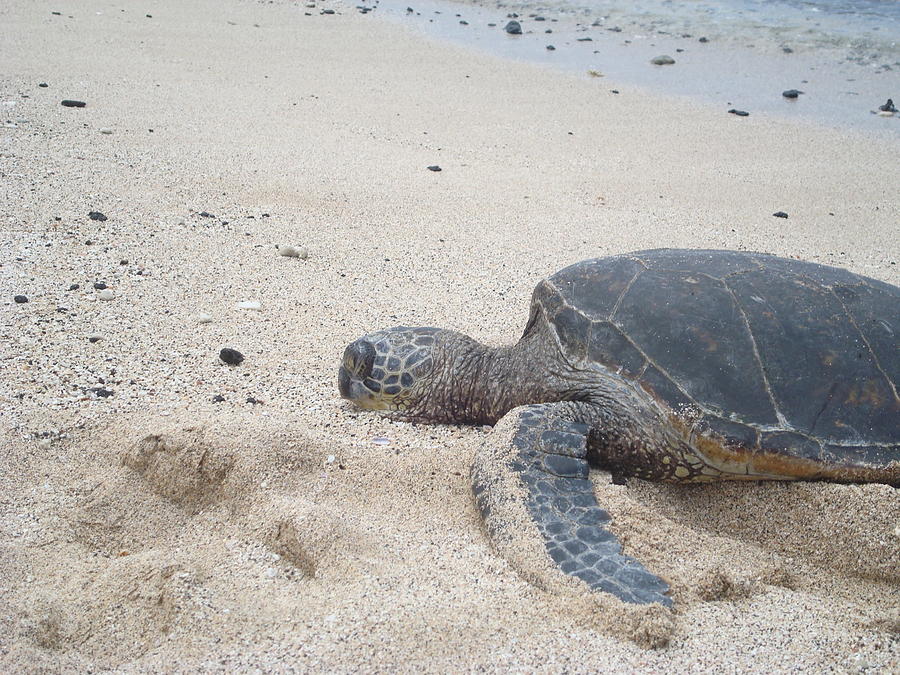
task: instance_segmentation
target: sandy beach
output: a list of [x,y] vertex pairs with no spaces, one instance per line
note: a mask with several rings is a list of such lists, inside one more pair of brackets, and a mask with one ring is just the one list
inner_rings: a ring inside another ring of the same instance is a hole
[[[900,285],[900,134],[837,130],[760,114],[737,118],[715,106],[464,49],[357,11],[352,3],[225,0],[54,3],[37,0],[0,6],[0,431],[0,672],[194,671],[900,672],[900,499],[885,485],[759,484],[680,487],[630,480],[623,486],[594,471],[595,488],[626,547],[670,581],[675,609],[664,623],[665,645],[650,649],[623,633],[624,615],[583,597],[534,587],[492,549],[471,494],[468,470],[489,429],[414,425],[357,410],[339,398],[335,373],[345,345],[368,331],[400,324],[452,327],[492,346],[516,341],[525,325],[531,290],[538,281],[573,261],[656,246],[757,250],[841,267]],[[220,361],[223,346],[245,355],[238,367]],[[305,258],[278,255],[284,244],[303,249]]]

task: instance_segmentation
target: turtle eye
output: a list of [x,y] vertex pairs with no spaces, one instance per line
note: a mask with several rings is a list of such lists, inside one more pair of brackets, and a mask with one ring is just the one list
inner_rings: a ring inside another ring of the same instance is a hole
[[371,343],[364,339],[360,339],[348,345],[345,351],[343,359],[347,370],[352,373],[358,378],[363,379],[368,378],[372,370],[375,358],[375,348]]

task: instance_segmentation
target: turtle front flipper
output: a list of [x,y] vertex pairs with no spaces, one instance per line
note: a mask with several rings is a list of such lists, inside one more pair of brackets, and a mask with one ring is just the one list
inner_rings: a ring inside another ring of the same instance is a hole
[[672,605],[667,584],[632,557],[623,554],[621,544],[609,527],[610,515],[597,504],[588,474],[587,437],[590,427],[578,421],[590,418],[588,403],[561,402],[523,406],[513,409],[498,423],[485,447],[478,453],[472,468],[473,491],[493,544],[526,578],[542,587],[551,587],[561,572],[581,580],[592,590],[609,593],[627,603]]

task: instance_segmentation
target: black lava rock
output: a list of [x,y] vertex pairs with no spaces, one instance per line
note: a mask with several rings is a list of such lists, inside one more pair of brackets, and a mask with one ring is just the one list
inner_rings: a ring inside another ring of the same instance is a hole
[[789,99],[796,99],[799,95],[805,93],[801,91],[794,89],[790,89],[782,92],[782,96]]
[[434,172],[438,172],[442,171],[441,167],[437,165],[432,165],[427,167],[427,169]]
[[884,105],[879,106],[879,111],[896,113],[897,109],[894,105],[893,101],[889,98]]
[[62,100],[61,105],[65,107],[73,107],[82,108],[86,106],[86,102],[75,100]]
[[212,402],[216,403],[223,402],[226,400],[224,396],[220,394],[217,394],[212,397]]
[[782,211],[779,211],[772,214],[774,217],[783,218],[785,219],[789,217],[788,214]]
[[708,43],[709,41],[707,37],[700,37],[698,40],[698,42],[703,43]]
[[335,14],[335,10],[331,9],[324,9],[321,13],[325,15],[333,15]]
[[550,51],[554,51],[556,49],[555,46],[551,45],[547,45],[546,48],[546,50]]
[[76,283],[75,284],[71,284],[68,289],[68,291],[74,291],[79,289],[80,287],[80,285]]
[[113,396],[114,392],[110,390],[103,388],[93,388],[90,390],[95,393],[97,397],[104,398],[108,398]]
[[459,21],[460,25],[469,25],[467,21],[463,20],[461,20]]
[[219,358],[226,364],[235,366],[240,364],[244,360],[244,356],[238,351],[227,347],[220,350]]
[[88,341],[92,343],[95,343],[103,339],[99,336],[93,335],[89,337],[88,336]]
[[729,109],[728,112],[735,115],[743,117],[749,116],[749,112],[741,110],[733,109]]
[[588,42],[592,41],[592,38],[590,37],[584,37],[582,38],[578,38],[577,41],[582,42]]
[[23,295],[15,295],[14,298],[14,302],[18,304],[23,304],[29,302],[27,296]]
[[507,23],[504,29],[508,34],[514,35],[518,35],[522,34],[521,24],[517,21],[513,20]]
[[102,212],[94,211],[90,211],[88,216],[91,220],[103,222],[109,219],[105,216]]
[[94,289],[99,290],[103,290],[107,288],[107,285],[103,282],[95,282],[93,285]]
[[38,86],[42,88],[47,88],[49,85],[47,83],[43,82],[41,84],[40,82]]

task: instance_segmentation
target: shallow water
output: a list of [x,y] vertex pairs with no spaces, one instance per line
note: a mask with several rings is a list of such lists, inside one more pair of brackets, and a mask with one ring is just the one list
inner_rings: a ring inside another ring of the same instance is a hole
[[[806,120],[820,124],[900,135],[900,116],[885,118],[873,113],[890,98],[900,103],[900,2],[893,0],[777,0],[700,0],[681,2],[658,0],[630,3],[619,0],[557,0],[534,2],[452,2],[441,0],[379,0],[379,13],[433,36],[490,51],[503,57],[540,63],[586,74],[591,70],[607,78],[598,83],[611,89],[635,85],[651,90],[696,98],[722,107],[723,113],[732,108]],[[523,35],[509,35],[502,29],[512,17],[521,23]],[[652,66],[649,60],[666,53],[677,62],[668,66]],[[782,91],[795,88],[803,92],[796,100],[783,98]]]

